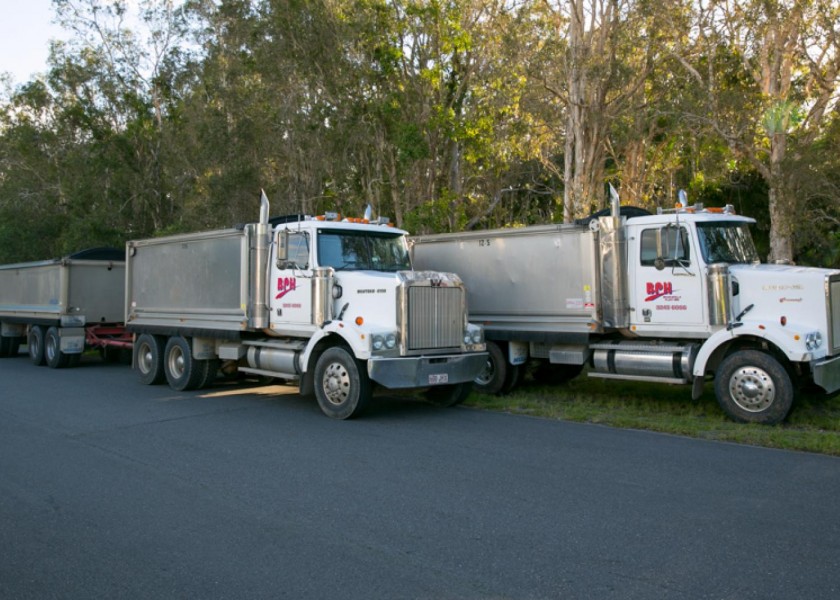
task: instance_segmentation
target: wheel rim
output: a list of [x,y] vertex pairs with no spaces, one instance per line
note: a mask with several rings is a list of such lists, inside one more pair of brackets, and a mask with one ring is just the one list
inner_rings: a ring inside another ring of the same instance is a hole
[[475,383],[482,386],[487,386],[492,382],[495,375],[495,369],[494,364],[492,360],[488,358],[483,369],[475,379]]
[[49,335],[47,338],[45,348],[46,356],[48,361],[53,361],[56,355],[57,351],[57,341],[53,336]]
[[775,387],[771,376],[765,371],[757,367],[749,366],[738,369],[731,377],[729,388],[732,399],[738,407],[749,412],[762,412],[771,406],[775,398]]
[[339,406],[345,402],[349,398],[350,392],[350,376],[348,370],[341,364],[336,362],[330,364],[325,370],[322,384],[325,396],[328,401],[335,406]]
[[151,371],[153,363],[153,358],[151,346],[144,343],[139,346],[138,351],[138,367],[141,372],[145,374],[149,373]]
[[183,352],[179,347],[175,346],[170,351],[168,359],[169,372],[177,379],[181,378],[183,376],[185,368],[185,360]]

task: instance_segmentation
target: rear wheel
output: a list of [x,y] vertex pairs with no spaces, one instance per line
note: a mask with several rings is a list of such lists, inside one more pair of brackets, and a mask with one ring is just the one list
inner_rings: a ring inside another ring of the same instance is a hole
[[715,376],[715,390],[718,402],[723,410],[735,421],[749,423],[773,424],[781,422],[788,414],[792,406],[794,395],[794,389],[790,376],[786,370],[772,355],[756,350],[741,350],[730,355],[723,360]]
[[41,366],[45,364],[44,342],[45,334],[44,328],[38,325],[34,325],[30,329],[28,337],[28,350],[31,362],[37,366]]
[[70,355],[61,351],[61,343],[59,331],[56,327],[50,327],[47,331],[44,340],[44,352],[46,364],[51,368],[64,368],[68,366],[70,362]]
[[486,347],[488,354],[484,368],[474,381],[474,388],[479,392],[487,394],[502,394],[513,389],[520,379],[521,369],[517,366],[509,364],[502,346],[496,342],[486,341]]
[[352,418],[363,411],[372,396],[372,385],[366,371],[348,351],[340,347],[328,348],[318,359],[315,368],[315,394],[322,412],[331,418],[342,419]]
[[138,336],[135,346],[136,367],[140,374],[140,379],[143,384],[150,385],[162,383],[165,378],[163,363],[163,358],[165,345],[163,340],[159,337],[146,333]]
[[204,381],[207,376],[207,361],[200,361],[193,358],[192,351],[188,340],[179,336],[169,338],[164,351],[164,367],[165,375],[170,387],[178,391],[183,391],[196,389],[200,383]]

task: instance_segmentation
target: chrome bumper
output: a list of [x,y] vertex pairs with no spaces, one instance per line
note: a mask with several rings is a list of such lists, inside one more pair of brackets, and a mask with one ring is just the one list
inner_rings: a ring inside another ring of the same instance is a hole
[[484,352],[477,353],[419,357],[391,358],[370,358],[367,363],[368,374],[371,379],[387,388],[410,388],[427,387],[433,385],[453,384],[472,381],[485,367],[488,354]]
[[813,363],[812,368],[814,382],[830,394],[840,389],[840,356],[836,356]]

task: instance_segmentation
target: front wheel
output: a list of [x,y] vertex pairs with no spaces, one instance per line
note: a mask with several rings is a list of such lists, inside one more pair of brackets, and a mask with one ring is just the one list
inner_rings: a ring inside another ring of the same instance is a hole
[[514,388],[519,381],[521,373],[521,366],[509,364],[502,346],[492,341],[486,341],[486,349],[488,354],[484,368],[474,380],[475,391],[486,394],[503,394]]
[[741,350],[730,355],[723,360],[715,376],[715,390],[718,402],[723,410],[735,421],[745,423],[775,424],[784,420],[791,408],[794,396],[794,389],[790,376],[784,367],[773,357],[767,353],[755,350]]
[[356,416],[364,410],[372,395],[372,385],[367,373],[356,359],[346,350],[340,347],[328,348],[318,359],[315,368],[315,380],[314,385],[316,398],[323,413],[332,418],[339,419],[346,419]]
[[473,386],[472,382],[461,383],[437,386],[429,388],[425,393],[426,398],[431,402],[439,406],[446,407],[456,406],[464,401],[468,397]]

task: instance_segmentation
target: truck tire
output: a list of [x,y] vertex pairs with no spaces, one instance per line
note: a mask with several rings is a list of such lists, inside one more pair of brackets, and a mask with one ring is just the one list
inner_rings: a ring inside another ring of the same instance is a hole
[[172,336],[168,341],[165,348],[163,364],[166,378],[171,388],[177,391],[195,390],[205,379],[207,375],[207,361],[200,361],[193,358],[189,340],[179,336]]
[[339,419],[348,419],[358,415],[365,409],[372,395],[372,384],[365,369],[346,349],[339,347],[328,348],[318,359],[315,368],[315,394],[319,405],[323,413],[332,418]]
[[36,325],[31,327],[28,336],[28,352],[32,363],[37,366],[42,366],[45,364],[44,341],[45,334],[43,326]]
[[794,396],[794,389],[790,376],[785,368],[772,356],[764,352],[755,350],[740,350],[726,357],[717,370],[714,386],[719,405],[729,417],[738,422],[747,423],[774,424],[783,421],[791,409]]
[[473,382],[467,382],[463,383],[437,386],[429,388],[425,393],[426,398],[432,403],[438,406],[445,407],[450,407],[455,406],[461,403],[466,399],[473,388]]
[[205,363],[204,370],[204,376],[198,384],[196,389],[203,389],[208,387],[213,384],[219,371],[220,365],[220,361],[217,359],[208,359],[210,360],[196,361]]
[[163,383],[165,376],[163,364],[163,360],[165,345],[162,338],[146,333],[142,333],[137,339],[134,350],[136,358],[136,367],[140,374],[140,380],[143,384],[152,385]]
[[505,353],[497,342],[487,341],[486,346],[488,354],[485,367],[474,380],[474,387],[476,391],[486,394],[503,394],[510,390],[518,380],[516,367],[508,363]]
[[47,366],[54,369],[65,368],[70,364],[70,356],[61,351],[61,341],[58,329],[55,327],[50,327],[47,331],[44,339],[43,350],[45,359]]

